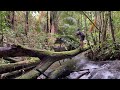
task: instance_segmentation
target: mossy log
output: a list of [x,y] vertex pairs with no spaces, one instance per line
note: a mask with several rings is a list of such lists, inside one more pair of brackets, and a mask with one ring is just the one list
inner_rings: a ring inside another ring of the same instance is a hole
[[71,57],[75,56],[80,53],[89,49],[82,49],[82,50],[79,48],[74,50],[69,51],[59,52],[52,52],[52,55],[49,51],[49,53],[47,52],[49,56],[49,57],[44,58],[44,60],[42,60],[40,64],[34,69],[30,71],[29,72],[22,75],[14,79],[36,79],[40,74],[41,73],[36,70],[37,69],[44,73],[53,63],[62,59],[70,58]]
[[[17,60],[15,59],[10,57],[3,57],[3,59],[9,61],[11,63],[15,63],[19,61]],[[18,60],[20,61],[22,60]]]
[[64,74],[65,72],[65,75],[67,71],[68,75],[73,71],[76,70],[76,65],[77,61],[72,59],[65,62],[65,63],[54,70],[50,73],[48,77],[50,78],[48,79],[56,79],[61,77],[65,77],[63,76]]
[[25,68],[15,71],[2,74],[1,75],[1,79],[11,79],[21,75],[30,70],[34,68],[36,66],[33,66]]
[[[22,46],[18,45],[12,45],[8,47],[0,47],[0,57],[18,57],[22,56],[37,57],[41,60],[40,62],[40,64],[38,60],[39,65],[35,66],[37,67],[35,68],[27,73],[26,73],[21,76],[16,78],[17,79],[30,79],[37,78],[41,73],[36,70],[37,69],[41,71],[41,72],[45,72],[45,69],[46,71],[48,67],[49,68],[53,63],[62,59],[70,58],[71,57],[76,56],[76,55],[89,49],[90,48],[86,48],[84,49],[78,48],[74,50],[69,51],[57,52],[50,51],[44,50],[38,50],[26,48]],[[19,62],[14,64],[13,62],[13,64],[3,65],[1,68],[3,69],[0,69],[0,73],[2,73],[7,72],[12,70],[12,71],[17,69],[17,68],[21,69],[19,67],[25,66],[29,66],[33,64],[32,62],[32,64],[28,64],[29,62],[29,61],[27,62],[23,61],[21,61],[25,63],[23,63]]]
[[16,63],[2,64],[0,64],[0,74],[13,71],[18,70],[22,68],[25,68],[31,66],[35,66],[39,64],[40,62],[40,60],[24,60],[26,61],[21,61]]
[[0,58],[3,57],[18,57],[23,56],[36,57],[41,58],[39,59],[44,60],[44,57],[46,60],[46,56],[48,58],[53,58],[57,60],[68,58],[76,55],[84,51],[89,49],[90,48],[84,49],[78,48],[74,50],[68,51],[58,52],[43,50],[39,50],[26,48],[22,46],[18,45],[12,45],[8,47],[0,47]]
[[[15,78],[16,79],[35,79],[42,74],[40,73],[43,72],[44,73],[54,62],[54,60],[45,60],[41,62],[40,63],[37,67],[30,71],[20,76]],[[41,71],[42,72],[37,72],[39,71],[38,70]],[[35,69],[39,69],[37,70]]]

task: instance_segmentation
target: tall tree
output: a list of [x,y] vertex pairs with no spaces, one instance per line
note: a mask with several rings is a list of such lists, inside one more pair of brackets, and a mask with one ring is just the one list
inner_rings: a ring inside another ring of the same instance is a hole
[[109,28],[111,31],[113,42],[114,43],[115,43],[115,39],[113,27],[112,19],[111,15],[111,11],[108,12],[109,20],[109,27],[111,28]]
[[3,25],[2,27],[3,19],[3,14],[1,10],[0,17],[0,24],[1,36],[0,42],[0,46],[3,46],[3,37],[4,39],[3,30]]
[[28,21],[29,11],[26,11],[25,20],[25,33],[27,36],[27,32],[29,31],[29,27],[28,23],[29,25]]
[[11,22],[11,27],[13,31],[15,29],[14,25],[15,21],[15,11],[12,11],[12,15]]
[[85,26],[85,34],[87,42],[87,43],[90,47],[90,42],[89,41],[87,32],[88,28],[87,26],[86,17],[84,17],[84,20],[85,24],[84,22]]
[[47,25],[46,29],[47,27],[46,32],[49,33],[50,29],[50,24],[49,26],[50,22],[49,16],[50,18],[49,14],[50,15],[49,11],[47,11]]
[[58,12],[56,11],[51,11],[50,14],[50,33],[57,33],[58,29]]

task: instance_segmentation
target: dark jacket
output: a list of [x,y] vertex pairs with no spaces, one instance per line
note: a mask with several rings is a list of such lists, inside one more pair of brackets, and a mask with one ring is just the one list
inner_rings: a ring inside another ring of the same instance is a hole
[[85,36],[84,33],[83,33],[79,31],[78,32],[77,30],[76,35],[79,36],[80,40],[83,41],[84,41]]

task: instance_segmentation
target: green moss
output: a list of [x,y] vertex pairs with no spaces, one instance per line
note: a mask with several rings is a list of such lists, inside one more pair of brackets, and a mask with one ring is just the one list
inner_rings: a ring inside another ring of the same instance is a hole
[[[32,70],[27,73],[16,78],[14,79],[34,79],[39,76],[39,72],[35,70]],[[36,76],[36,77],[35,78],[35,76]]]

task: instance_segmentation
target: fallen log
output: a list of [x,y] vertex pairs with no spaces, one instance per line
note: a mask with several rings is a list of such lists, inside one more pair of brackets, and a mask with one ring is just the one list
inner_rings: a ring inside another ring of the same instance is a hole
[[13,71],[18,70],[22,68],[26,68],[26,67],[38,65],[40,62],[40,60],[24,60],[26,61],[22,61],[15,63],[5,64],[1,64],[0,67],[0,74]]
[[62,59],[70,58],[71,57],[75,56],[80,53],[89,49],[90,48],[84,49],[81,50],[80,48],[77,49],[69,51],[59,52],[46,51],[46,54],[45,52],[43,53],[48,55],[48,56],[41,60],[40,64],[33,70],[29,71],[29,72],[22,75],[14,79],[36,79],[40,74],[41,76],[40,72],[37,71],[36,69],[37,69],[42,72],[44,73],[53,63]]
[[[75,65],[77,62],[77,61],[72,59],[72,60],[67,61],[62,65],[57,68],[50,73],[48,77],[50,78],[48,79],[57,79],[61,77],[65,77],[62,75],[65,75],[63,74],[67,72],[68,74],[68,75],[73,71],[76,69]],[[66,74],[66,76],[67,76],[67,75]]]
[[1,79],[11,79],[21,75],[30,70],[34,68],[36,66],[33,66],[25,68],[15,71],[2,74],[1,73],[1,77],[0,75]]
[[[10,57],[3,57],[3,59],[9,61],[11,63],[15,63],[19,61],[17,60],[15,59]],[[22,60],[18,60],[20,61]]]
[[[49,68],[54,62],[53,60],[45,60],[40,62],[40,64],[35,68],[32,70],[20,76],[15,78],[15,79],[35,79],[42,74],[39,72],[40,71],[44,73],[47,70],[47,68]],[[40,70],[38,71],[38,70]],[[37,69],[37,70],[36,70]]]
[[[84,49],[78,48],[74,50],[69,51],[57,52],[42,50],[38,50],[26,48],[22,46],[18,45],[12,45],[8,47],[0,47],[0,57],[15,57],[26,56],[33,57],[37,57],[41,59],[41,63],[33,70],[32,70],[24,75],[21,76],[21,80],[22,78],[25,79],[30,79],[38,77],[40,73],[37,71],[35,70],[38,69],[42,72],[43,72],[50,66],[55,62],[60,60],[63,59],[69,58],[74,56],[80,53],[89,49],[90,48],[85,49],[87,48]],[[22,64],[23,66],[28,66],[25,61],[23,61],[24,63],[17,62],[19,63],[15,66],[16,68],[15,69],[13,68],[14,64],[14,62],[12,67],[12,64],[4,65],[7,67],[0,67],[1,68],[2,68],[0,72],[2,73],[10,71],[12,68],[12,71],[17,69],[17,67],[21,67]],[[19,65],[20,63],[21,65]],[[39,61],[38,62],[39,64]]]
[[44,50],[38,50],[26,48],[22,46],[18,45],[12,45],[8,47],[0,47],[0,58],[3,57],[18,57],[22,56],[37,57],[41,59],[39,60],[44,60],[42,59],[47,57],[50,58],[55,58],[53,59],[57,58],[58,60],[63,59],[74,56],[81,52],[88,50],[90,48],[84,49],[78,48],[74,50],[69,51],[57,52],[50,51]]

